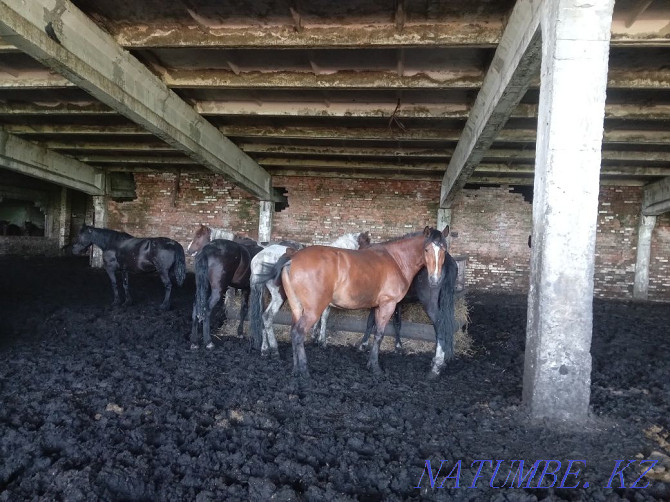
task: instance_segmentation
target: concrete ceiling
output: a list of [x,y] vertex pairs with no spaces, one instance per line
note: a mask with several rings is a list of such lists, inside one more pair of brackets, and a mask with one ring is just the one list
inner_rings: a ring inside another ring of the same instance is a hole
[[[167,113],[158,122],[122,102],[111,102],[83,81],[44,63],[54,56],[33,58],[9,36],[0,41],[0,125],[5,132],[104,171],[135,171],[179,169],[183,172],[208,169],[218,172],[217,162],[259,164],[259,172],[240,180],[224,165],[221,172],[262,198],[267,189],[263,175],[306,175],[360,178],[442,180],[515,4],[510,0],[416,0],[337,2],[330,0],[263,0],[244,2],[222,2],[215,0],[116,0],[112,2],[73,0],[73,4],[140,63],[248,156],[230,160],[231,149],[219,153],[217,136],[200,141],[203,151],[169,128],[174,121]],[[670,175],[670,3],[665,0],[616,0],[612,29],[601,175],[602,183],[617,185],[645,185]],[[524,96],[466,182],[470,183],[532,184],[533,176],[539,77],[535,76]],[[59,32],[47,34],[59,43]]]

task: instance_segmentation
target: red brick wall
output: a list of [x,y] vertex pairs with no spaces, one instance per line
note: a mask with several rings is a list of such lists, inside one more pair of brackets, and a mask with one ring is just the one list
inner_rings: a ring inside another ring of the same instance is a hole
[[[273,184],[287,188],[289,207],[274,216],[273,239],[291,239],[307,243],[327,243],[348,232],[370,231],[373,241],[380,241],[436,224],[439,182],[427,182],[285,177],[274,177]],[[258,203],[214,174],[182,174],[176,196],[176,175],[171,173],[158,174],[136,174],[138,200],[121,203],[109,202],[109,227],[140,235],[173,237],[186,247],[199,223],[225,228],[256,239],[258,228]],[[451,240],[452,255],[469,255],[466,278],[467,288],[519,292],[527,292],[530,254],[527,242],[531,229],[532,205],[520,194],[506,187],[463,190],[453,205],[451,230],[459,235]],[[596,253],[595,296],[612,298],[631,298],[637,241],[637,229],[642,189],[635,187],[603,187],[600,192]],[[650,263],[650,299],[670,301],[670,216],[658,216],[652,242],[652,257]]]
[[301,242],[322,244],[331,242],[346,233],[369,231],[373,243],[423,229],[427,225],[435,225],[436,221],[440,186],[434,182],[419,182],[322,178],[275,177],[272,184],[287,188],[289,208],[274,215],[273,239],[292,239]]
[[594,294],[598,297],[621,298],[632,298],[635,270],[638,228],[642,194],[640,187],[600,187],[596,242],[596,262],[594,280]]
[[466,272],[466,286],[471,289],[485,289],[512,292],[524,292],[528,290],[530,258],[530,250],[527,244],[531,229],[532,204],[519,193],[513,193],[510,188],[484,188],[465,190],[457,197],[452,209],[451,230],[458,232],[458,237],[452,240],[451,252],[456,255],[463,254],[468,256]]

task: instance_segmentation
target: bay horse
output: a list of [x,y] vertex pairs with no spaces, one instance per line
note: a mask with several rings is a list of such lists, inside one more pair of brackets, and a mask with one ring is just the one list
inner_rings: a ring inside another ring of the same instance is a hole
[[202,323],[202,336],[206,349],[214,348],[211,338],[211,313],[222,297],[222,293],[226,294],[229,287],[241,290],[242,294],[238,335],[243,337],[243,325],[247,315],[250,290],[251,260],[262,248],[254,243],[240,243],[225,239],[216,239],[206,244],[196,251],[195,269],[196,285],[196,296],[192,312],[191,350],[198,349],[198,326]]
[[[273,327],[274,318],[286,299],[285,295],[280,283],[263,277],[264,271],[275,265],[288,249],[298,250],[306,246],[288,243],[269,245],[254,257],[251,264],[252,271],[251,280],[251,304],[250,325],[252,344],[256,349],[260,348],[262,357],[269,353],[274,357],[279,357],[278,347]],[[369,232],[344,234],[327,246],[354,250],[370,246]],[[326,343],[326,326],[331,307],[327,307],[321,315],[318,341],[323,347]],[[271,297],[268,305],[264,312],[262,311],[263,295],[264,287],[268,290]]]
[[[432,323],[436,334],[436,352],[431,364],[430,379],[438,377],[445,364],[445,360],[450,360],[454,353],[454,334],[459,328],[455,315],[455,292],[458,273],[458,265],[452,256],[446,252],[440,275],[437,284],[431,284],[426,267],[421,268],[414,278],[406,295],[396,306],[392,317],[396,335],[395,349],[402,349],[401,336],[401,306],[412,303],[421,303],[421,304]],[[371,311],[368,317],[366,331],[359,345],[359,350],[363,350],[367,347],[370,334],[375,328],[375,320],[374,311]],[[449,232],[448,225],[443,232],[446,238]]]
[[276,277],[280,272],[282,282],[292,313],[291,333],[293,352],[293,373],[300,378],[307,378],[309,374],[304,346],[305,333],[312,329],[322,312],[329,304],[344,309],[375,308],[376,331],[374,343],[370,352],[368,367],[376,375],[381,373],[378,357],[384,330],[398,302],[405,296],[414,277],[422,267],[426,267],[430,284],[437,284],[446,254],[447,242],[442,232],[426,226],[424,231],[411,234],[380,244],[374,244],[362,250],[348,250],[322,246],[313,246],[297,251],[291,257],[284,255],[267,275]]
[[130,294],[128,272],[158,272],[165,289],[164,299],[160,306],[163,311],[169,309],[173,278],[179,287],[183,284],[186,274],[185,257],[183,247],[178,242],[165,237],[143,238],[136,238],[127,233],[104,228],[98,228],[83,224],[72,249],[74,254],[79,254],[93,245],[98,246],[103,252],[103,265],[110,279],[114,296],[113,305],[118,305],[120,301],[116,278],[116,272],[120,270],[125,296],[124,306],[132,303],[132,298]]

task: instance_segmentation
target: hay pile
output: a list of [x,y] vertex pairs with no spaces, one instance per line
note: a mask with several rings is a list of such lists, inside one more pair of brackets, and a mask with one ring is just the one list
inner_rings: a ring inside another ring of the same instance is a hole
[[[469,310],[465,295],[459,295],[455,301],[455,316],[458,323],[462,328],[455,333],[455,355],[460,356],[468,356],[473,353],[472,344],[472,339],[468,333],[469,317]],[[216,319],[212,319],[213,337],[237,337],[238,318],[241,296],[230,290],[225,299],[227,319],[219,329],[214,329],[217,324]],[[363,333],[327,329],[327,344],[355,346],[362,340]],[[402,312],[402,322],[421,323],[431,325],[430,320],[420,304],[403,305]],[[434,352],[436,343],[402,337],[402,341],[405,352],[411,353]],[[330,314],[329,321],[344,317],[356,318],[365,321],[368,315],[369,310],[345,310],[333,308]],[[290,326],[275,324],[274,329],[278,342],[290,343]],[[382,342],[381,351],[394,351],[395,337],[386,335]],[[286,302],[280,310],[290,312]],[[314,342],[316,338],[307,338],[306,343]],[[248,334],[248,319],[245,325],[245,334]]]

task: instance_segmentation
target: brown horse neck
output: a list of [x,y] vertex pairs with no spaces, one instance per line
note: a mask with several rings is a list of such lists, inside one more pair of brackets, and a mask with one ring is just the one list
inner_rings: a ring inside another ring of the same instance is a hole
[[397,263],[405,278],[411,282],[414,277],[425,263],[423,252],[423,245],[425,238],[422,232],[421,234],[383,244],[384,247]]

